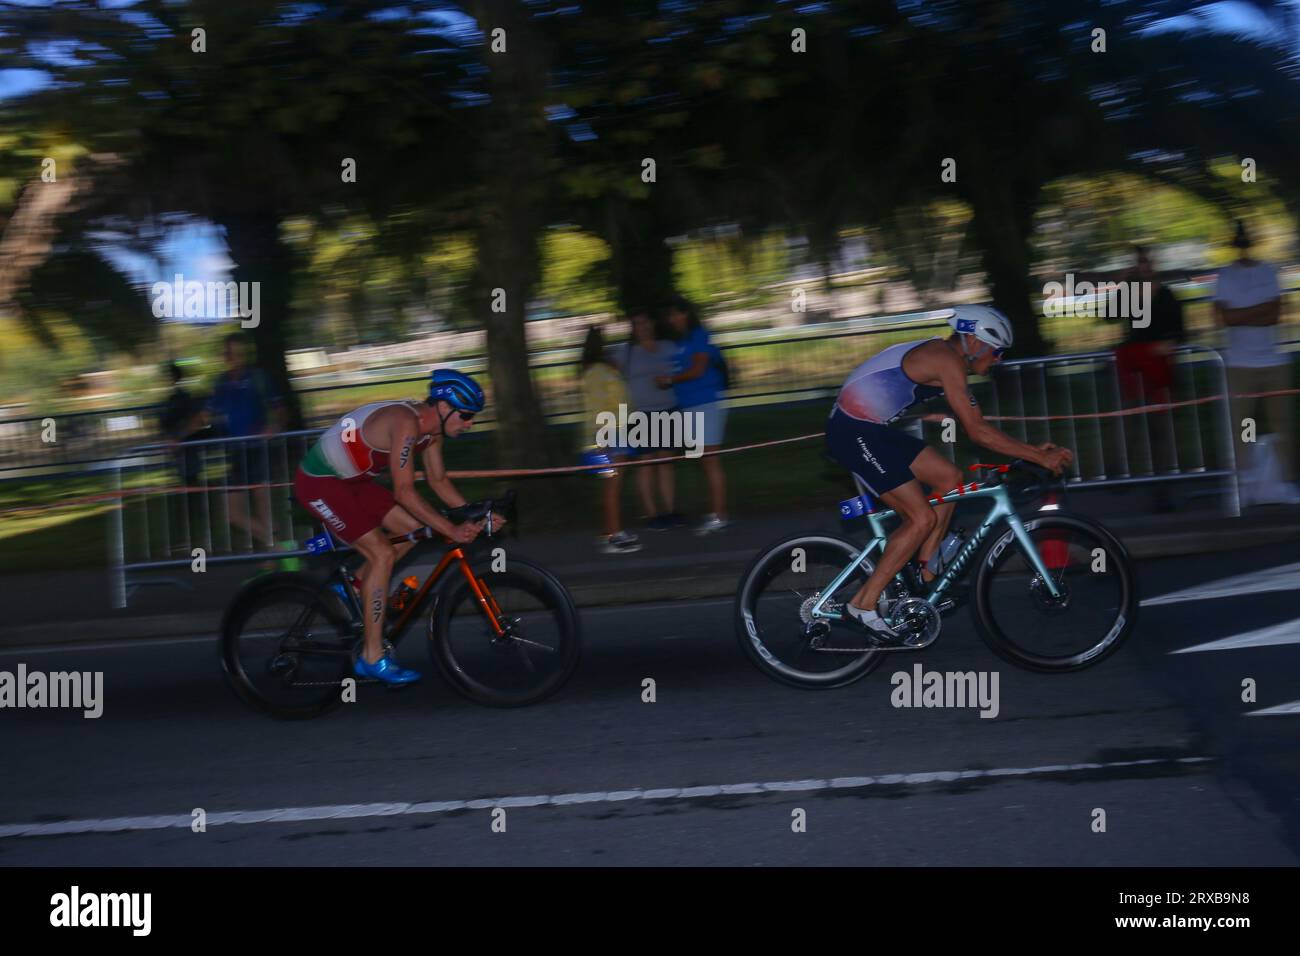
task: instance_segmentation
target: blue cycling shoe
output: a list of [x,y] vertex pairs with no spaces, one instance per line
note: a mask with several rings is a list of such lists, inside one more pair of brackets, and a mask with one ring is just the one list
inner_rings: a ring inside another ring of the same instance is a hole
[[378,661],[372,664],[365,661],[364,656],[358,653],[354,665],[354,671],[357,676],[374,679],[392,685],[405,685],[419,680],[422,676],[419,672],[412,669],[401,667],[389,653],[385,653]]

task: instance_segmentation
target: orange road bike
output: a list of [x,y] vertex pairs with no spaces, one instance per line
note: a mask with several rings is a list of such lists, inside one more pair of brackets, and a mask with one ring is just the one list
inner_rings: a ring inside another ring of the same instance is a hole
[[[430,600],[426,631],[432,659],[445,680],[464,697],[488,706],[513,707],[537,703],[558,691],[577,668],[581,641],[578,614],[568,590],[550,572],[527,560],[494,547],[492,554],[471,557],[465,549],[427,527],[389,539],[395,544],[439,539],[450,547],[436,567],[385,629],[386,646],[397,645]],[[237,594],[225,614],[220,637],[223,670],[238,696],[259,711],[280,718],[314,718],[342,702],[349,678],[359,685],[379,682],[355,677],[352,664],[362,645],[364,609],[350,581],[362,557],[351,550],[335,551],[333,540],[325,533],[307,543],[314,553],[339,556],[325,579],[306,573],[280,573],[254,579]],[[488,520],[483,537],[490,538],[494,514],[513,518],[514,495],[476,502],[446,512],[453,522]]]

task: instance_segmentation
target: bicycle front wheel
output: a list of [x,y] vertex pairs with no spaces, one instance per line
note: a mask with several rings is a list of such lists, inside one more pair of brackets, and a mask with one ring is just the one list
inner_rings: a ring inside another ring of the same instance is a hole
[[[763,672],[778,681],[804,688],[840,688],[863,677],[883,661],[884,653],[867,649],[868,639],[859,626],[812,619],[813,606],[843,569],[859,556],[861,549],[850,541],[827,535],[804,535],[778,542],[761,551],[741,581],[737,594],[735,623],[737,638],[746,656]],[[866,559],[827,600],[832,607],[844,605],[866,581],[874,566]]]
[[1137,618],[1138,588],[1131,560],[1121,542],[1103,526],[1080,516],[1057,514],[1023,522],[1027,533],[1060,595],[1053,597],[1011,530],[990,544],[980,559],[975,588],[974,618],[982,638],[1000,657],[1032,670],[1050,672],[1078,670],[1097,663],[1114,653],[1132,630]]
[[[581,641],[578,615],[567,589],[549,572],[520,558],[508,558],[508,570],[496,572],[486,564],[473,569],[486,603],[480,601],[469,581],[462,578],[442,592],[430,619],[430,649],[434,661],[447,681],[462,695],[478,703],[499,707],[519,707],[542,701],[559,690],[578,667]],[[501,625],[501,634],[493,624],[493,618]]]

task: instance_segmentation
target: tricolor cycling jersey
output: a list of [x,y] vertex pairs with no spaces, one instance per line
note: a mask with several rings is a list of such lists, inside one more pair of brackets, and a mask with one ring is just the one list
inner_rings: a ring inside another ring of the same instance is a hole
[[942,388],[915,382],[907,376],[902,367],[904,356],[913,349],[930,341],[942,341],[936,338],[890,346],[861,364],[851,372],[837,395],[835,407],[851,417],[863,421],[885,424],[895,421],[912,405],[944,394]]
[[[346,480],[372,477],[381,473],[389,464],[390,450],[374,448],[365,439],[363,430],[366,420],[377,411],[393,405],[406,407],[416,414],[415,403],[406,401],[382,401],[364,405],[348,413],[324,432],[302,461],[300,467],[309,475],[317,477],[332,477]],[[422,451],[433,439],[427,435],[420,438],[412,447],[412,454]]]

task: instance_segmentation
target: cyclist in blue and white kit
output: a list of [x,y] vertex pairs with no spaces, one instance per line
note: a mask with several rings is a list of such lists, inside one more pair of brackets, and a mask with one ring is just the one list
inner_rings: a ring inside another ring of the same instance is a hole
[[985,374],[1013,344],[1010,320],[997,310],[983,306],[957,306],[948,322],[954,331],[949,337],[904,343],[886,348],[853,370],[841,388],[825,429],[829,454],[863,481],[870,492],[898,514],[902,522],[892,534],[870,577],[845,608],[880,643],[896,643],[900,639],[879,614],[876,607],[886,586],[914,554],[922,564],[934,556],[950,523],[954,504],[930,505],[927,494],[942,495],[960,485],[960,469],[921,440],[889,426],[914,404],[943,395],[972,442],[992,451],[1036,463],[1058,474],[1074,458],[1070,450],[1049,443],[1033,446],[1012,438],[985,420],[965,383],[969,373]]

